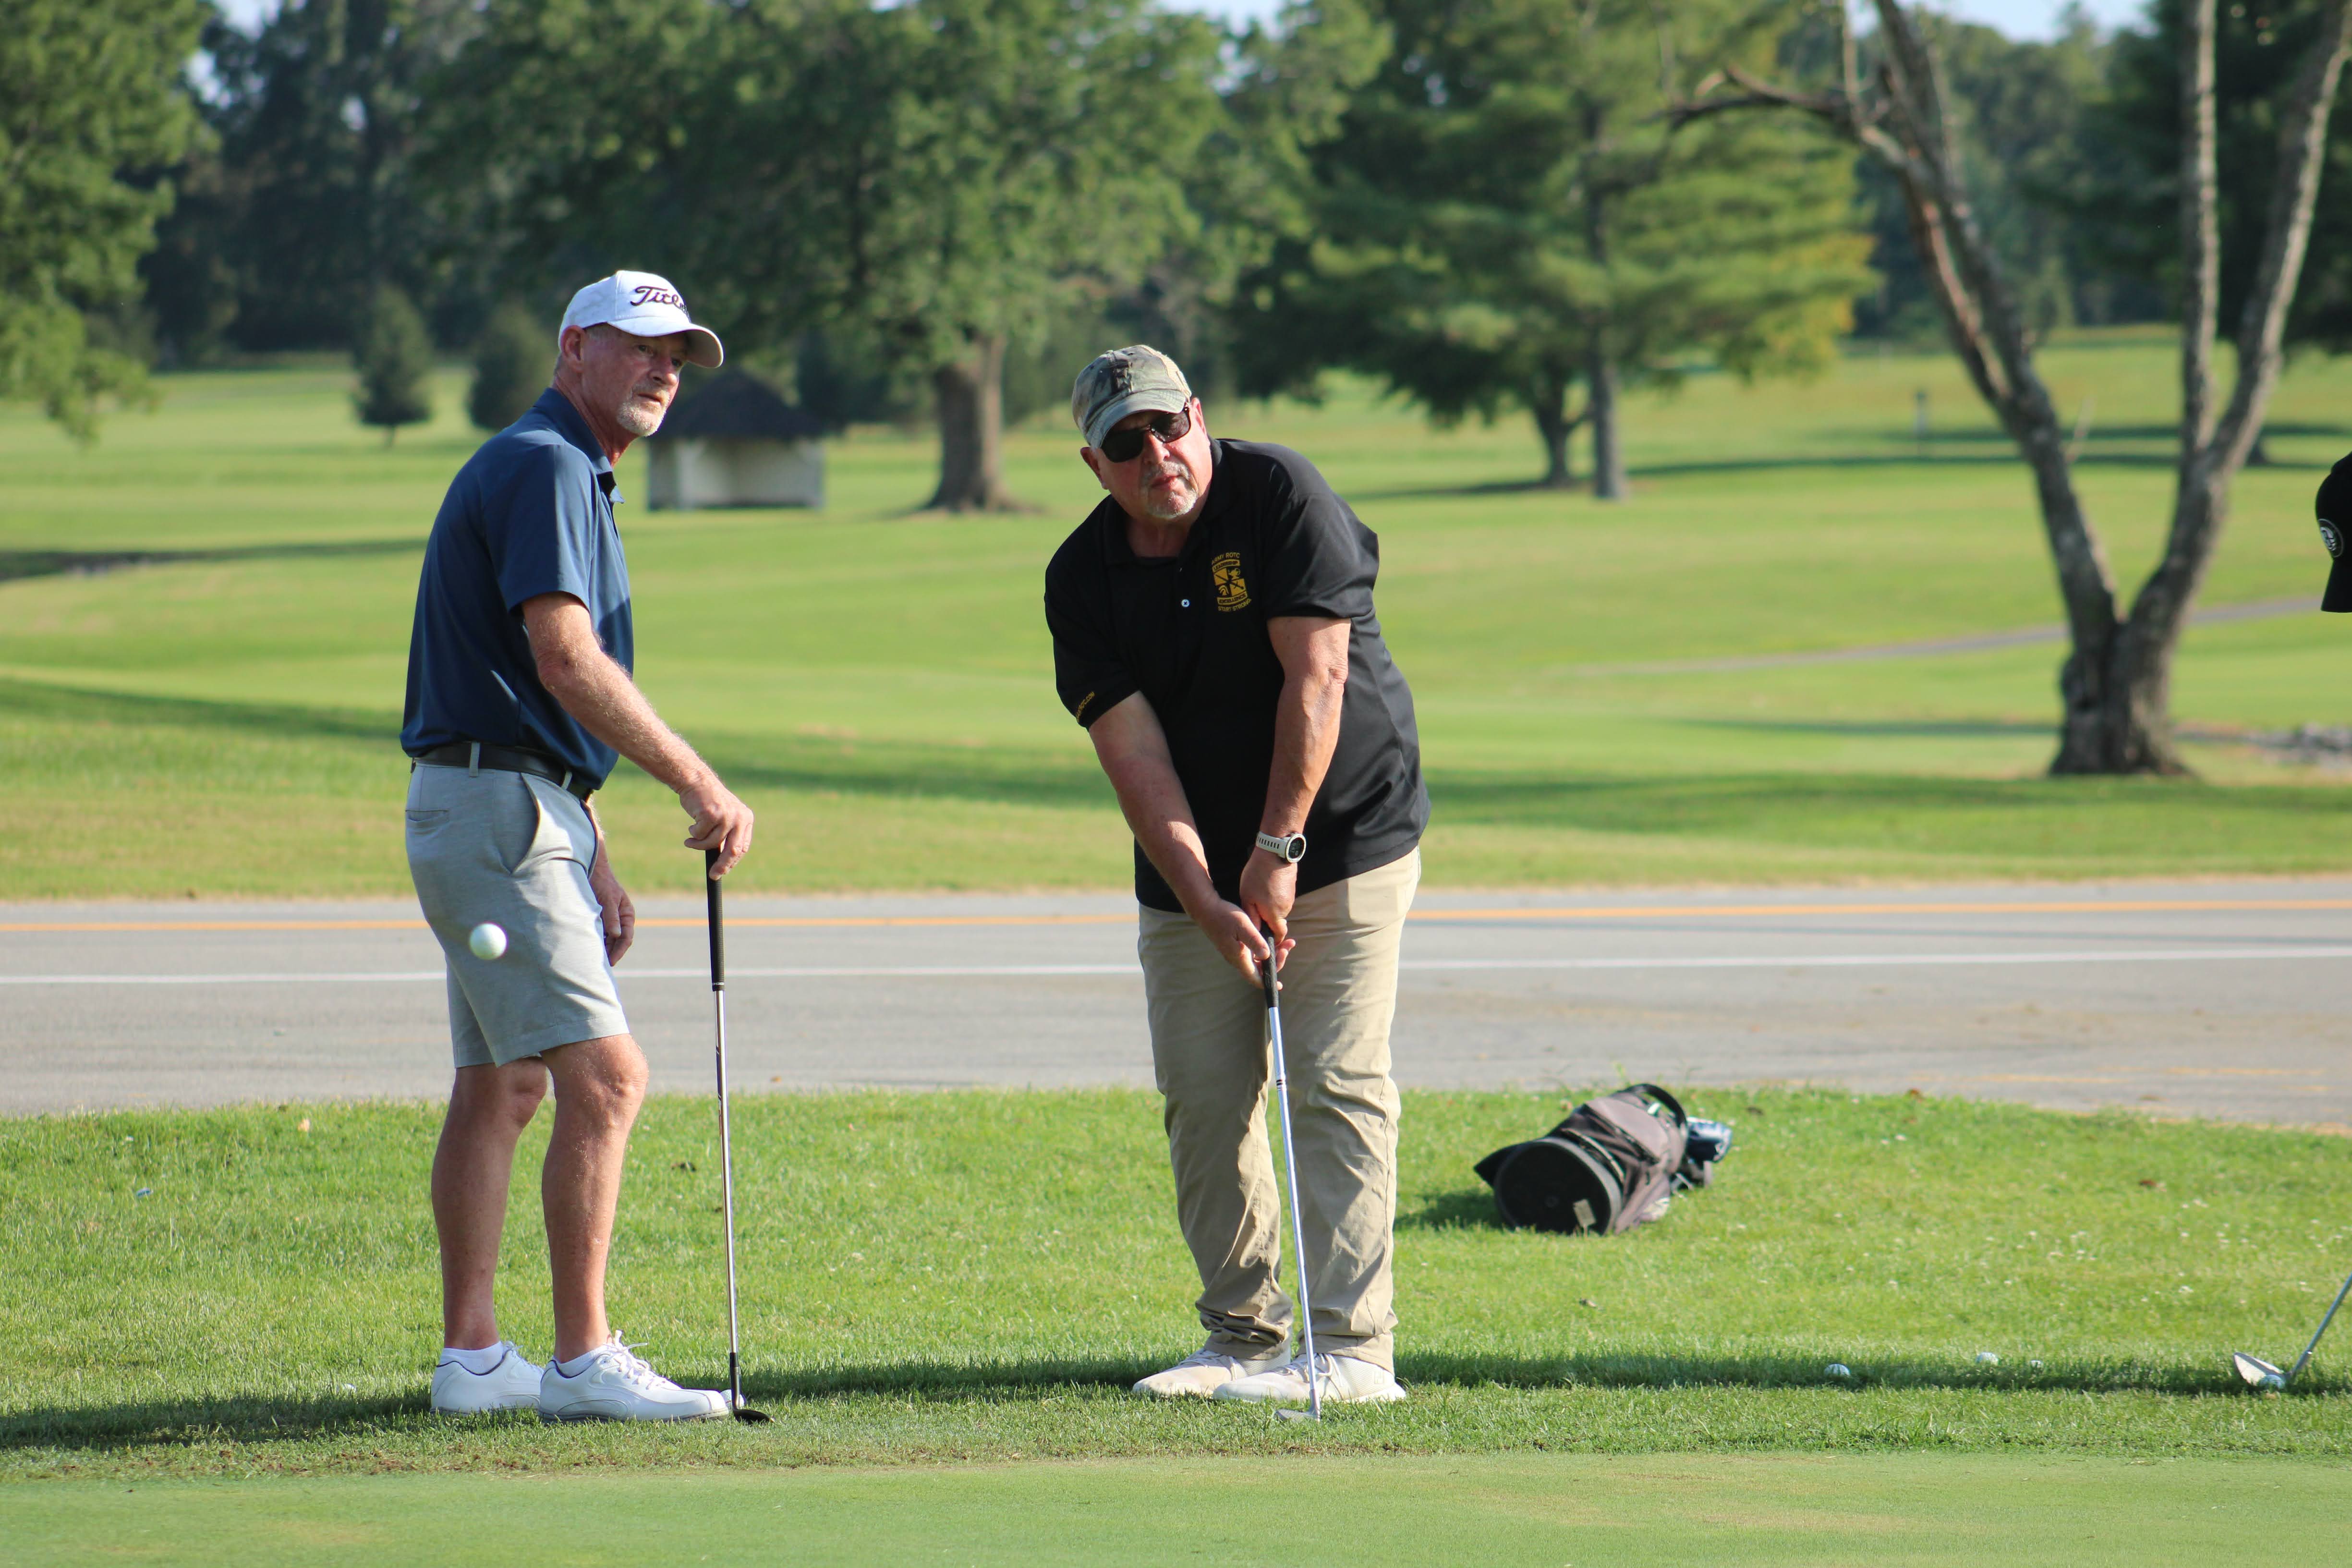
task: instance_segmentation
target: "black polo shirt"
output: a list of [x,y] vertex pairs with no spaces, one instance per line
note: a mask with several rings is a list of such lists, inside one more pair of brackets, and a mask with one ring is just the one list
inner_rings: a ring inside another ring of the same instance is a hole
[[[1285,675],[1265,627],[1274,616],[1330,616],[1350,621],[1349,671],[1334,757],[1303,828],[1309,844],[1298,873],[1302,894],[1397,860],[1416,847],[1429,816],[1412,695],[1386,647],[1373,606],[1379,542],[1303,456],[1279,446],[1216,439],[1208,500],[1174,559],[1139,559],[1128,544],[1126,513],[1108,496],[1056,552],[1045,574],[1045,606],[1061,700],[1083,727],[1136,691],[1143,692],[1162,725],[1219,892],[1233,900],[1260,825],[1273,762],[1276,710]],[[1135,855],[1137,899],[1146,906],[1176,913],[1181,905],[1138,845]]]

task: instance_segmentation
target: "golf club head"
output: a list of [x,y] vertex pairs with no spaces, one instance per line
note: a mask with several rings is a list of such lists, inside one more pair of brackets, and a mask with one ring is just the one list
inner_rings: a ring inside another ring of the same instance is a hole
[[2263,1359],[2242,1352],[2235,1352],[2232,1359],[2234,1367],[2241,1378],[2251,1387],[2275,1389],[2285,1387],[2287,1376],[2281,1369]]
[[732,1412],[733,1418],[739,1422],[748,1424],[769,1424],[772,1419],[767,1413],[744,1405],[737,1405]]
[[1286,1408],[1279,1408],[1275,1411],[1276,1419],[1282,1421],[1319,1421],[1320,1417],[1307,1410]]

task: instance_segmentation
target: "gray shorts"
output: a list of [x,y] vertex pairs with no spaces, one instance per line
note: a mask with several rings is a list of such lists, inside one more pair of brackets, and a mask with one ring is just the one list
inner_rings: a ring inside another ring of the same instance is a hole
[[[601,910],[589,884],[596,836],[583,803],[552,782],[509,771],[419,764],[412,772],[406,805],[406,849],[419,903],[445,953],[454,1057],[457,1068],[509,1064],[558,1047],[629,1032],[604,949]],[[505,928],[509,946],[499,960],[478,959],[468,944],[471,931],[487,921]]]

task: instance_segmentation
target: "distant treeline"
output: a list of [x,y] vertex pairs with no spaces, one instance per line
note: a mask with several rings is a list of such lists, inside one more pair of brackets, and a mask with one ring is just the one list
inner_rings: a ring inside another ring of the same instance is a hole
[[[993,506],[998,423],[1064,397],[1074,366],[1102,347],[1143,339],[1176,352],[1212,393],[1307,392],[1332,367],[1370,373],[1443,421],[1524,411],[1534,420],[1552,483],[1570,482],[1570,436],[1590,428],[1595,488],[1621,485],[1619,392],[1714,365],[1746,376],[1808,373],[1846,335],[1930,341],[1940,330],[1896,191],[1800,119],[1675,122],[1669,111],[1728,66],[1801,83],[1836,76],[1839,34],[1810,0],[1327,0],[1241,32],[1137,0],[289,0],[255,33],[213,16],[182,91],[207,132],[131,183],[173,198],[139,268],[144,297],[93,303],[93,335],[173,364],[353,343],[389,292],[413,300],[443,350],[470,350],[497,320],[552,322],[570,287],[618,265],[667,271],[743,357],[830,423],[937,416],[942,432],[941,505]],[[1984,27],[1930,18],[1978,209],[2039,330],[2167,317],[2175,286],[2177,0],[2157,0],[2140,25],[2108,36],[2077,14],[2054,43],[2015,42]],[[2225,324],[2266,205],[2273,103],[2317,14],[2317,0],[2224,5],[2220,51]],[[2352,312],[2352,181],[2328,179],[2292,336],[2333,351]],[[39,16],[155,13],[174,0],[26,0]],[[2330,162],[2352,151],[2339,113]]]

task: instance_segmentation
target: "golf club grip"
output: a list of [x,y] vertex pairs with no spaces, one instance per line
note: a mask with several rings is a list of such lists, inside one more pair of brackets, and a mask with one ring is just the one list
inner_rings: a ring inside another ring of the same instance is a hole
[[719,859],[719,850],[712,848],[706,851],[707,920],[711,980],[714,990],[724,986],[724,972],[722,885],[719,879],[709,874]]
[[1258,930],[1267,943],[1268,954],[1260,963],[1262,984],[1267,1008],[1272,1011],[1277,1007],[1277,983],[1276,970],[1276,942],[1270,931],[1261,923]]

